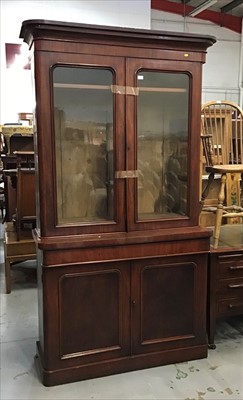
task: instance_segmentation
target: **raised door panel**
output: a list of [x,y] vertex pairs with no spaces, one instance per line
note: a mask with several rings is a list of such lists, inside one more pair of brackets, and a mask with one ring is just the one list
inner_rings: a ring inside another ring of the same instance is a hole
[[[201,264],[192,258],[185,257],[169,258],[165,259],[159,259],[137,262],[133,263],[132,284],[132,302],[133,306],[132,315],[133,326],[132,343],[132,353],[138,353],[152,351],[159,351],[164,349],[175,348],[190,344],[193,345],[205,343],[206,338],[205,331],[206,282],[206,265]],[[136,282],[140,282],[140,287]]]
[[[70,267],[68,272],[63,270],[47,271],[49,278],[48,286],[53,282],[52,292],[57,300],[49,305],[50,322],[46,326],[46,344],[52,348],[53,362],[52,369],[61,364],[64,369],[73,364],[79,365],[123,356],[130,353],[130,305],[129,301],[130,287],[130,266],[124,263],[114,263],[110,264],[90,265]],[[44,294],[46,288],[44,283]]]
[[125,66],[123,58],[74,54],[54,53],[46,53],[36,54],[35,66],[38,74],[43,74],[47,77],[44,85],[37,82],[38,104],[37,137],[39,178],[42,183],[42,189],[39,194],[40,198],[41,236],[85,233],[123,231],[125,226],[124,213],[124,180],[114,180],[115,171],[124,169],[124,132],[125,96],[117,94],[117,87],[124,87]]

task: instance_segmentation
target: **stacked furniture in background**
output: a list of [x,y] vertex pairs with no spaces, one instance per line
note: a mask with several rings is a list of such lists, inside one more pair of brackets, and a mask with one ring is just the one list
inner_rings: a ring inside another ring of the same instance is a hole
[[7,126],[3,128],[3,134],[7,139],[7,145],[8,152],[1,155],[3,174],[5,204],[4,227],[5,227],[4,240],[5,273],[6,285],[6,292],[10,294],[11,288],[11,266],[19,262],[36,258],[36,251],[34,241],[32,237],[32,229],[35,228],[36,222],[35,180],[33,141],[33,128],[14,126]]
[[[202,171],[208,175],[207,182],[202,193],[202,219],[209,214],[217,217],[212,220],[207,220],[208,225],[214,225],[214,237],[209,257],[208,292],[208,335],[210,348],[215,348],[214,340],[217,319],[224,319],[229,317],[243,314],[243,204],[242,200],[243,172],[243,112],[237,104],[229,101],[211,101],[202,106],[202,142],[203,146],[202,157]],[[222,227],[222,222],[226,222]]]

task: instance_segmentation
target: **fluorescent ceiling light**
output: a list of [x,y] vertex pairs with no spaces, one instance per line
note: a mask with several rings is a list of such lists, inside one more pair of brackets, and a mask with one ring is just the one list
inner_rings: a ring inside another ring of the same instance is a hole
[[205,1],[200,5],[193,10],[187,14],[187,16],[191,16],[193,17],[197,15],[206,9],[207,9],[214,4],[217,3],[218,0],[207,0]]

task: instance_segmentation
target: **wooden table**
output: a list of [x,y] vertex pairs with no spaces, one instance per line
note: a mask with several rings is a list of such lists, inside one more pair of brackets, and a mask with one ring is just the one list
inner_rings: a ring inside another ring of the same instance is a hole
[[4,247],[5,269],[5,273],[6,293],[11,293],[11,263],[20,261],[36,259],[36,250],[35,243],[31,235],[31,232],[28,232],[24,238],[18,241],[16,232],[12,222],[8,222],[4,224],[5,229],[4,240]]

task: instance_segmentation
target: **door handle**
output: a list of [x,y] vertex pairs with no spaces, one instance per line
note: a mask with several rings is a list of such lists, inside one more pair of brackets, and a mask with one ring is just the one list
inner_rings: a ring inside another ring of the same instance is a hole
[[241,284],[229,284],[228,287],[232,289],[239,288],[243,288],[243,283]]

